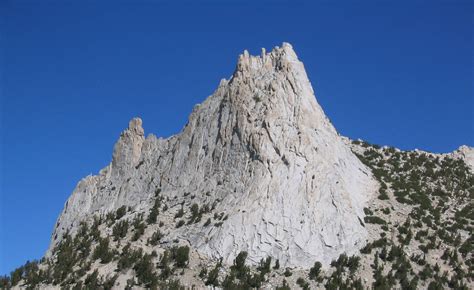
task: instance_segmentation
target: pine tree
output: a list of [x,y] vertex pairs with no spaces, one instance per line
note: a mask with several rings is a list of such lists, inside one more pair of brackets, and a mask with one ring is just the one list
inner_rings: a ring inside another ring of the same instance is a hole
[[314,280],[316,280],[319,276],[321,271],[322,265],[319,261],[318,261],[314,263],[314,265],[310,270],[309,275],[309,279]]

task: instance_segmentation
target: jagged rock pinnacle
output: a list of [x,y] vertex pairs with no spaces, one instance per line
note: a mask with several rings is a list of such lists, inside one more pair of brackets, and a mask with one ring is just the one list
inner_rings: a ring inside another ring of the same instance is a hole
[[[141,118],[132,119],[115,144],[111,163],[94,176],[88,176],[80,181],[65,205],[55,227],[49,251],[40,263],[28,263],[12,272],[11,284],[16,288],[93,287],[176,287],[178,279],[184,287],[203,288],[216,286],[274,288],[278,285],[316,289],[332,284],[348,288],[366,288],[387,280],[394,282],[392,287],[421,287],[451,284],[473,288],[469,277],[459,277],[459,269],[469,267],[472,221],[469,216],[472,211],[474,148],[463,145],[452,153],[438,154],[418,150],[404,151],[392,147],[372,145],[362,140],[353,140],[339,135],[317,102],[303,65],[290,45],[285,43],[267,53],[264,48],[259,56],[252,56],[246,50],[240,55],[235,72],[229,80],[222,79],[215,92],[202,103],[195,106],[183,131],[165,140],[150,134],[145,140]],[[437,276],[418,283],[426,269],[437,269],[439,260],[448,255],[449,265],[442,265],[444,282]],[[390,279],[391,272],[412,269],[399,279]],[[391,249],[387,259],[378,260],[380,249]],[[380,266],[393,269],[387,276],[380,272]],[[342,269],[344,281],[332,278]],[[437,249],[431,249],[432,238],[436,238]],[[381,262],[376,272],[370,267]],[[9,286],[8,279],[2,278],[3,285]]]
[[282,47],[275,47],[271,52],[267,53],[266,52],[265,48],[262,48],[261,56],[253,56],[246,50],[239,56],[237,64],[236,72],[243,72],[248,71],[253,69],[256,70],[261,69],[267,67],[267,69],[276,68],[285,68],[282,64],[286,64],[289,62],[297,62],[298,58],[292,46],[288,43],[283,43]]
[[223,212],[228,216],[220,227],[207,227],[192,225],[176,228],[171,224],[167,234],[167,239],[185,239],[202,254],[231,263],[239,251],[248,251],[250,262],[255,263],[268,256],[279,259],[282,265],[308,267],[318,260],[326,264],[343,252],[354,253],[365,243],[367,232],[360,222],[364,215],[363,207],[378,186],[372,175],[340,137],[317,102],[303,65],[290,45],[286,43],[268,53],[262,51],[262,56],[251,56],[246,50],[239,58],[236,70],[230,81],[222,80],[214,94],[193,110],[188,123],[180,134],[167,139],[144,138],[141,120],[135,119],[130,122],[129,128],[122,133],[114,149],[112,163],[97,176],[90,177],[78,185],[58,222],[54,235],[60,236],[67,229],[76,230],[78,221],[96,213],[104,213],[124,205],[133,207],[135,212],[146,211],[152,203],[151,199],[158,187],[172,209],[192,203],[212,205],[215,213]]
[[130,120],[128,130],[140,136],[144,136],[144,130],[142,127],[142,120],[139,118],[137,117]]
[[129,123],[129,128],[122,132],[119,140],[116,144],[114,150],[112,161],[112,170],[113,174],[118,175],[122,175],[131,167],[135,166],[140,158],[142,145],[145,139],[144,136],[144,130],[142,127],[142,120],[139,118],[133,118]]

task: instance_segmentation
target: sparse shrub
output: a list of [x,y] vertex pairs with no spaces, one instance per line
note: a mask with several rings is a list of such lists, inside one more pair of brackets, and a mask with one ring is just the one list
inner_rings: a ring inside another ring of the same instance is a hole
[[132,237],[132,241],[137,241],[144,233],[146,226],[146,225],[143,221],[143,217],[142,215],[138,215],[140,216],[135,217],[134,221],[133,219],[134,233]]
[[86,278],[84,283],[87,289],[99,289],[101,283],[101,279],[100,281],[98,270],[96,268],[93,273],[89,274]]
[[19,267],[13,271],[12,272],[10,276],[11,285],[15,287],[22,278],[24,272],[24,268],[23,267]]
[[147,222],[148,224],[152,224],[156,223],[158,215],[159,215],[160,200],[158,199],[156,199],[154,203],[154,205],[150,210],[149,214],[147,218]]
[[273,268],[273,269],[278,270],[280,268],[280,264],[279,259],[277,259]]
[[[245,265],[245,264],[248,254],[246,251],[241,251],[236,257],[234,260],[234,261],[233,265],[231,269],[234,270],[238,273],[243,273],[245,274],[248,270],[248,269]],[[242,277],[243,275],[239,276]]]
[[119,257],[117,264],[117,268],[119,271],[128,269],[132,267],[142,258],[143,254],[141,247],[136,250],[131,249],[131,245],[129,242],[127,245],[123,247],[122,252]]
[[319,276],[321,271],[322,265],[318,260],[317,262],[315,262],[313,267],[311,268],[310,269],[309,275],[309,279],[314,280],[316,280]]
[[118,274],[114,274],[116,275],[109,276],[106,278],[104,280],[102,284],[104,290],[109,290],[114,288],[116,280],[118,279]]
[[118,208],[115,214],[115,220],[119,220],[120,219],[126,214],[127,210],[126,206],[120,206],[122,207]]
[[185,223],[185,221],[183,220],[179,220],[177,224],[176,223],[176,228],[178,228],[182,227]]
[[180,246],[182,247],[178,247],[176,253],[176,263],[177,267],[183,268],[187,266],[189,260],[189,256],[190,248],[187,246]]
[[149,245],[156,246],[163,237],[164,236],[159,229],[157,231],[153,233],[151,237],[149,238],[147,242]]
[[154,267],[152,262],[152,258],[150,255],[146,254],[135,264],[134,269],[139,283],[144,284],[144,285],[149,287],[157,284],[158,278],[154,272]]
[[272,258],[270,257],[268,257],[265,259],[262,258],[258,267],[257,270],[261,271],[260,272],[261,277],[262,277],[268,273],[270,273],[271,269],[271,262]]
[[389,198],[389,197],[385,189],[381,188],[379,191],[379,193],[378,198],[382,200],[388,200]]
[[306,282],[304,278],[300,277],[299,277],[296,282],[301,288],[305,290],[310,289],[309,284],[310,283]]
[[116,241],[120,239],[125,237],[127,234],[129,225],[128,221],[124,220],[115,224],[113,228],[113,232],[114,240]]
[[376,224],[385,225],[386,223],[383,219],[377,216],[367,216],[363,218],[366,223]]
[[202,266],[201,272],[200,270],[199,276],[201,279],[205,279],[207,276],[207,268],[203,267]]
[[221,267],[221,263],[220,262],[215,265],[215,266],[208,274],[207,281],[206,279],[205,285],[211,285],[217,287],[219,286],[218,276],[219,274],[219,268]]
[[353,275],[357,270],[359,266],[360,258],[361,257],[355,256],[350,256],[348,260],[346,265],[349,269],[351,275]]
[[101,239],[99,243],[95,249],[93,253],[93,257],[95,260],[100,259],[100,262],[103,264],[109,263],[112,259],[114,254],[110,251],[109,246],[110,242],[108,237]]
[[174,219],[180,218],[184,216],[184,209],[182,208],[180,208],[177,213],[176,213],[174,217],[176,218]]
[[159,264],[159,268],[161,268],[160,278],[162,279],[166,279],[172,274],[171,269],[169,265],[170,261],[170,252],[167,250],[166,249],[162,256]]
[[201,217],[199,209],[199,205],[196,203],[195,203],[190,207],[191,215],[190,222],[188,223],[199,222],[201,218]]
[[276,290],[291,290],[291,288],[289,287],[287,282],[286,279],[283,279],[282,286],[280,286],[276,287]]

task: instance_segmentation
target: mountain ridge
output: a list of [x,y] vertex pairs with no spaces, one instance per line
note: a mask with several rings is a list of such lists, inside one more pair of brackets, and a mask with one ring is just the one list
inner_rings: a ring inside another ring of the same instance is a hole
[[373,145],[361,140],[352,140],[339,134],[319,106],[304,68],[290,44],[285,43],[267,53],[264,49],[260,56],[250,56],[246,50],[239,56],[234,73],[229,80],[223,79],[214,93],[194,108],[181,132],[168,138],[159,138],[150,133],[146,138],[141,118],[133,118],[114,145],[111,162],[96,174],[88,176],[80,181],[67,201],[56,223],[48,251],[41,261],[29,262],[12,272],[11,278],[0,278],[0,288],[50,288],[73,287],[77,289],[149,288],[172,289],[221,287],[227,289],[276,288],[300,287],[304,289],[382,289],[393,288],[414,289],[473,288],[473,252],[474,148],[463,146],[451,153],[436,154],[418,150],[404,151],[392,147]]
[[[152,136],[145,139],[141,119],[133,119],[114,147],[112,163],[101,172],[102,179],[98,187],[93,181],[85,187],[80,184],[73,194],[87,200],[77,202],[72,198],[59,218],[51,248],[56,244],[57,238],[66,228],[64,224],[78,225],[87,207],[94,212],[106,213],[123,205],[146,207],[146,200],[152,197],[150,193],[129,194],[122,190],[117,193],[109,193],[116,199],[98,197],[104,182],[111,187],[125,186],[133,191],[120,177],[134,178],[136,166],[145,166],[157,158],[148,154],[168,158],[172,166],[156,171],[150,178],[150,185],[156,176],[160,178],[159,185],[164,194],[169,191],[175,196],[184,195],[183,191],[198,192],[221,191],[213,197],[223,201],[226,205],[216,206],[223,211],[230,211],[229,221],[215,233],[207,232],[206,236],[216,234],[216,238],[203,241],[201,232],[184,235],[195,247],[213,258],[223,257],[229,264],[241,250],[249,251],[249,261],[257,262],[272,251],[279,257],[283,265],[297,266],[318,257],[327,264],[343,250],[350,252],[356,250],[364,241],[364,230],[358,221],[363,218],[362,204],[366,193],[375,190],[375,182],[370,180],[370,174],[344,144],[316,101],[303,65],[298,59],[290,44],[284,43],[281,48],[277,47],[269,53],[262,52],[262,56],[250,56],[246,51],[239,56],[235,72],[229,81],[223,80],[214,94],[201,104],[195,106],[183,131],[177,135],[162,140]],[[283,193],[278,193],[271,202],[264,201],[258,192],[267,192],[267,198],[284,188],[293,193],[306,192],[292,201],[300,199],[299,204],[291,205],[283,216],[273,215],[273,207],[280,209],[291,203]],[[238,207],[252,207],[255,201],[268,210],[255,217],[231,209]],[[308,203],[322,203],[321,208],[335,207],[330,214],[306,209]],[[192,176],[194,171],[204,167],[205,174],[194,178],[193,182],[179,177],[183,171]],[[264,220],[254,225],[254,231],[243,225],[235,226],[245,221]],[[79,205],[82,212],[68,213],[67,206]],[[174,146],[172,156],[166,157],[167,146]],[[199,184],[201,180],[208,180],[199,189],[190,184]],[[223,191],[232,191],[244,194],[242,198]],[[326,175],[322,181],[317,180],[320,172]],[[341,211],[345,216],[340,220],[336,212]],[[142,184],[137,184],[141,189],[151,191]],[[293,228],[297,223],[310,225]],[[351,196],[347,186],[357,193]],[[85,196],[75,194],[85,190]],[[322,190],[315,189],[317,181]],[[294,257],[282,254],[293,252]],[[249,204],[245,205],[247,199],[254,200]],[[283,234],[291,228],[292,234]],[[292,243],[281,242],[294,239]],[[107,209],[107,204],[116,204]],[[261,248],[270,242],[270,247]],[[346,163],[353,167],[346,169]],[[339,164],[340,170],[332,164]],[[363,194],[361,187],[367,187]],[[228,169],[238,167],[235,171]],[[314,166],[319,158],[320,163]]]

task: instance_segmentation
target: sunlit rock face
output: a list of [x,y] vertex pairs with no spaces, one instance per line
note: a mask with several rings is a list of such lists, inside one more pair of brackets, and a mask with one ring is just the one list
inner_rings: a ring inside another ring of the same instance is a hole
[[474,148],[464,145],[462,146],[461,146],[456,150],[450,154],[453,158],[457,159],[462,159],[470,168],[473,173],[474,171]]
[[89,218],[94,214],[103,214],[125,205],[137,212],[147,213],[158,187],[171,211],[193,203],[214,205],[213,212],[226,215],[220,226],[205,227],[200,224],[191,224],[176,229],[173,224],[165,225],[167,239],[186,239],[202,254],[214,258],[223,258],[224,262],[231,263],[239,251],[248,251],[250,262],[256,263],[267,255],[279,260],[282,266],[310,267],[317,260],[327,264],[343,252],[353,254],[366,242],[367,232],[362,223],[364,205],[379,187],[369,169],[364,166],[344,142],[332,125],[317,102],[303,65],[289,44],[285,43],[268,53],[263,50],[261,56],[250,56],[246,51],[240,56],[234,73],[230,80],[222,80],[215,92],[193,110],[188,123],[179,134],[166,139],[149,136],[145,139],[141,119],[133,119],[115,145],[112,162],[96,176],[90,176],[80,181],[67,203],[57,222],[50,248],[58,242],[65,231],[75,232],[80,221]]

